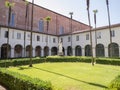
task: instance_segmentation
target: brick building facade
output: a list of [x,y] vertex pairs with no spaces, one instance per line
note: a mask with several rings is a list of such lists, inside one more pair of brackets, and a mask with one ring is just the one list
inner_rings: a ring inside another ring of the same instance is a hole
[[[50,16],[52,20],[51,21],[49,27],[48,33],[51,34],[57,35],[62,34],[70,33],[71,32],[70,29],[70,22],[71,22],[70,18],[57,13],[42,7],[38,6],[39,5],[34,5],[33,18],[33,30],[38,32],[47,33],[46,28],[46,23],[44,19],[46,18],[44,17]],[[13,21],[11,20],[12,24],[11,27],[28,30],[30,30],[31,22],[31,3],[27,4],[22,0],[10,0],[8,1],[12,2],[16,4],[12,7],[12,11],[11,18],[12,20],[13,18]],[[3,25],[7,26],[8,24],[7,25],[8,19],[8,8],[6,8],[4,2],[5,4],[5,0],[1,0],[0,3],[0,24]],[[72,31],[75,31],[87,29],[90,27],[87,25],[82,23],[75,20],[72,20]]]

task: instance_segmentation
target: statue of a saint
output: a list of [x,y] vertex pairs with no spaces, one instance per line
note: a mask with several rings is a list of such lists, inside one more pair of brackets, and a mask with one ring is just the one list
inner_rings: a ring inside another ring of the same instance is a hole
[[63,46],[62,48],[63,44],[62,46],[62,41],[60,41],[58,45],[58,55],[62,56],[63,54]]

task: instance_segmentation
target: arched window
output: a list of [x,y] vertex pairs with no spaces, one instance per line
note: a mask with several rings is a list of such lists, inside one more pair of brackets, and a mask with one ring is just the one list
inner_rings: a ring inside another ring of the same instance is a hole
[[117,43],[111,43],[110,45],[109,43],[108,50],[109,57],[119,57],[119,47]]
[[104,57],[105,55],[104,49],[104,45],[100,44],[97,44],[96,47],[96,56],[99,57]]
[[44,31],[44,21],[41,19],[39,22],[39,31],[42,32]]

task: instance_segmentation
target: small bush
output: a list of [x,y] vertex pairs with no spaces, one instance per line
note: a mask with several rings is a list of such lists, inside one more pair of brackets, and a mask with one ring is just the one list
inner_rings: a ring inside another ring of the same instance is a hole
[[120,75],[118,76],[111,82],[109,86],[109,90],[120,90]]

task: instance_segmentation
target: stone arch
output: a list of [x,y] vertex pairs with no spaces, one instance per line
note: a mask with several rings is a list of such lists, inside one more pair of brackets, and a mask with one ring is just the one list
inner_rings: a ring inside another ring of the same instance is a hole
[[92,52],[91,45],[86,45],[85,48],[85,56],[91,56],[91,50]]
[[35,51],[35,56],[40,57],[41,55],[41,47],[40,46],[36,46]]
[[69,46],[67,48],[67,55],[70,56],[72,55],[72,48],[73,47]]
[[22,46],[18,44],[19,45],[16,45],[14,49],[14,53],[15,57],[22,57]]
[[50,47],[46,46],[44,48],[44,56],[48,56],[49,54],[49,48]]
[[119,57],[119,45],[116,43],[112,43],[108,45],[108,51],[109,57]]
[[27,45],[26,48],[26,57],[30,57],[30,45]]
[[81,46],[77,45],[75,48],[75,56],[82,56],[82,50]]
[[[10,58],[11,56],[11,46],[8,44],[3,44],[1,47],[1,58],[4,58],[2,59],[6,58]],[[8,46],[8,50],[7,48]],[[8,56],[7,57],[7,55],[8,55]]]
[[104,57],[105,55],[104,45],[102,44],[97,44],[96,47],[96,57]]
[[52,47],[51,50],[51,55],[57,55],[57,47]]

